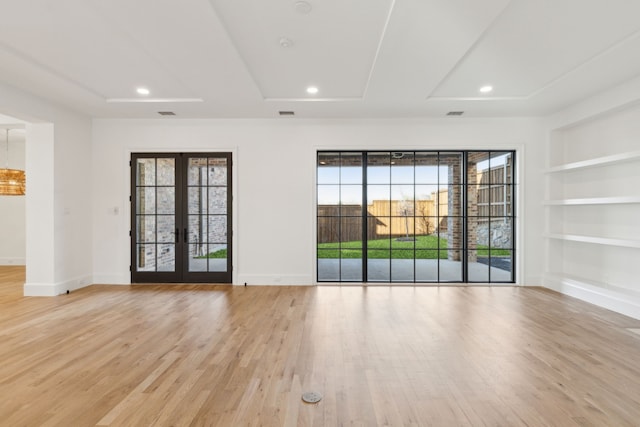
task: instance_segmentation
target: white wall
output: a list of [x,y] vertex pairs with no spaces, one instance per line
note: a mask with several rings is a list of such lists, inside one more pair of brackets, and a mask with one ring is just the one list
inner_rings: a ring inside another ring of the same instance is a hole
[[92,263],[92,200],[94,196],[91,185],[92,169],[91,142],[91,122],[83,117],[66,117],[63,126],[60,122],[55,125],[54,163],[55,175],[54,187],[55,233],[55,282],[59,293],[85,286],[92,283],[93,278]]
[[88,117],[66,110],[16,88],[0,83],[0,113],[26,121],[26,171],[27,175],[26,216],[26,272],[25,295],[55,295],[89,284],[92,280],[91,173],[91,122]]
[[[25,196],[0,196],[0,236],[0,265],[26,265],[26,235]],[[9,169],[25,169],[25,134],[24,129],[9,130]],[[6,133],[5,129],[0,128],[0,168],[6,167]]]
[[519,284],[540,284],[543,261],[540,231],[542,227],[541,203],[543,192],[541,173],[544,152],[542,127],[536,119],[346,120],[304,120],[292,119],[254,120],[93,120],[93,230],[94,278],[96,283],[129,283],[130,246],[129,157],[131,152],[176,151],[233,151],[235,180],[234,263],[234,284],[314,284],[315,170],[316,149],[518,149],[521,203],[518,212],[520,220],[518,247],[521,262],[517,267]]

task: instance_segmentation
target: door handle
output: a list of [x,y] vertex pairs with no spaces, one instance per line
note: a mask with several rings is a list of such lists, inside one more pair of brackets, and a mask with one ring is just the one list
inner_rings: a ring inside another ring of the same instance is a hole
[[175,233],[175,242],[178,243],[179,243],[179,230],[180,229],[176,228]]
[[188,243],[187,229],[185,227],[184,232],[184,242],[187,243]]

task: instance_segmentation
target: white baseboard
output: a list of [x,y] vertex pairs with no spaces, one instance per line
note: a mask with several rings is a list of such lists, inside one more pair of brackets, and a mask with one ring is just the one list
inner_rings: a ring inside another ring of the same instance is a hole
[[236,285],[259,285],[288,286],[293,286],[297,285],[302,286],[308,286],[313,285],[312,277],[307,275],[249,275],[239,274],[237,277],[237,281]]
[[131,285],[131,279],[130,274],[123,275],[107,274],[94,274],[93,279],[93,284],[117,285]]
[[590,303],[636,319],[640,319],[640,298],[589,284],[575,279],[556,276],[547,276],[544,280],[544,286],[548,288],[569,296],[571,296]]
[[56,288],[55,284],[51,283],[25,283],[23,289],[24,296],[55,296],[59,295]]
[[24,296],[55,296],[64,294],[90,285],[92,284],[92,276],[83,276],[57,283],[25,283],[23,288]]
[[0,266],[25,266],[26,264],[26,260],[27,259],[23,258],[3,257],[5,258],[0,258]]

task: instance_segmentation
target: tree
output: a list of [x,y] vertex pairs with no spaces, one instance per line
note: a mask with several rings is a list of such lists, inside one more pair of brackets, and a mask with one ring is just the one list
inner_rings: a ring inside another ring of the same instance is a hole
[[422,197],[416,203],[416,210],[418,215],[416,218],[425,234],[429,235],[433,233],[435,228],[430,219],[431,216],[433,216],[433,211],[432,207],[434,203],[434,201],[430,194]]
[[406,239],[409,240],[409,216],[413,217],[415,212],[414,207],[414,200],[406,197],[398,202],[398,208],[399,214],[405,218]]

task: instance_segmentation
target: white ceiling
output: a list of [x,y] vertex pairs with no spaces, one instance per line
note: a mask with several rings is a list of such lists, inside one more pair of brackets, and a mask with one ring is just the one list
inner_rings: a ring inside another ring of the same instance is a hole
[[[3,0],[0,30],[0,80],[94,117],[159,117],[158,111],[172,111],[180,118],[279,117],[278,111],[294,111],[297,117],[444,117],[448,111],[464,111],[470,117],[545,115],[640,74],[640,0],[294,0]],[[141,85],[152,91],[148,96],[139,96],[134,90]],[[488,83],[495,91],[483,95],[477,90]],[[310,96],[305,89],[313,84],[320,92]]]

